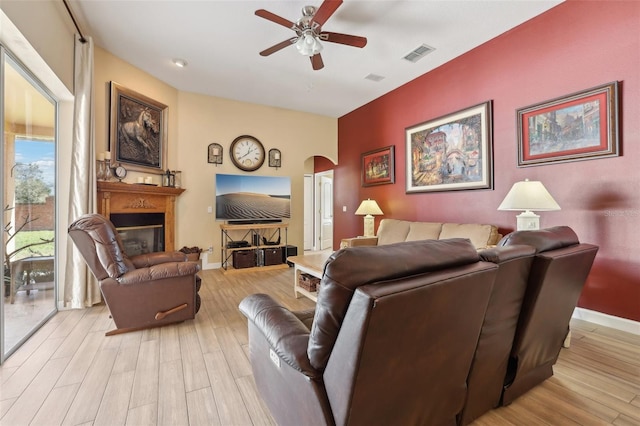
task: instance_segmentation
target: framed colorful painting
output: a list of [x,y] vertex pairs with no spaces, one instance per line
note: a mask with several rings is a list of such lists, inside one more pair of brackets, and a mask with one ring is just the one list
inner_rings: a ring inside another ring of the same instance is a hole
[[488,101],[483,103],[406,129],[406,193],[419,192],[489,189],[493,189],[492,124],[492,102]]
[[363,153],[361,156],[362,182],[362,186],[370,186],[386,184],[390,184],[395,182],[395,163],[394,154],[395,146],[392,145],[387,147]]
[[518,166],[522,167],[616,156],[619,156],[618,127],[618,85],[616,81],[598,87],[547,101],[517,110],[518,138]]

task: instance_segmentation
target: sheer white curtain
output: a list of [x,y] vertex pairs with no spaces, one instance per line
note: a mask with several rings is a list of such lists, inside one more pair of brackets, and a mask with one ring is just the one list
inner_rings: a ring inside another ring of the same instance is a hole
[[[74,86],[74,119],[69,206],[69,224],[83,214],[96,212],[96,187],[94,130],[93,85],[93,41],[89,36],[83,44],[76,36],[75,45]],[[75,308],[89,307],[101,301],[101,294],[97,283],[80,254],[69,238],[67,246],[67,265],[65,277],[64,298],[66,307]]]

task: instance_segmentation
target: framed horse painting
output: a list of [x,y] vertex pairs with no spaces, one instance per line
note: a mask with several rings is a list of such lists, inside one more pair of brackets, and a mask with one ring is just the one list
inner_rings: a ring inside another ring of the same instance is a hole
[[112,81],[110,85],[110,150],[116,163],[126,163],[128,169],[137,171],[158,173],[163,171],[166,165],[168,112],[167,106],[134,91],[126,88]]

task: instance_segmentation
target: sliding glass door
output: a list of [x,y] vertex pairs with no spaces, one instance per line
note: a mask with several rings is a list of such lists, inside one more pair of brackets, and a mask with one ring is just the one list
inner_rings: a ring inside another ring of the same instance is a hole
[[2,141],[0,168],[3,176],[1,198],[3,208],[2,223],[3,234],[2,249],[3,296],[0,311],[2,319],[0,356],[3,360],[14,351],[56,311],[56,264],[55,259],[56,207],[56,102],[42,85],[36,80],[0,46],[0,102]]

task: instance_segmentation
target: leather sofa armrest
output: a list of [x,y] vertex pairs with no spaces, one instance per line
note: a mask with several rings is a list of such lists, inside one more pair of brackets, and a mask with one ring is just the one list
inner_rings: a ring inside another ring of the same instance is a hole
[[292,311],[293,315],[295,315],[310,331],[311,329],[313,324],[313,320],[315,316],[315,308],[311,309],[310,309],[302,311]]
[[174,251],[170,252],[154,252],[150,253],[131,256],[130,259],[136,268],[142,268],[169,262],[185,262],[187,258],[186,254],[178,251]]
[[345,248],[361,246],[377,246],[378,237],[355,237],[353,238],[349,238],[341,240],[340,248]]
[[118,283],[125,285],[129,285],[143,283],[147,283],[151,281],[173,278],[194,275],[199,271],[199,265],[194,262],[169,262],[133,270],[126,273],[117,278]]
[[279,304],[267,294],[253,294],[243,299],[239,306],[240,311],[249,319],[262,334],[276,354],[290,366],[309,377],[321,377],[320,372],[313,368],[309,362],[307,351],[310,330],[305,325],[295,314]]

